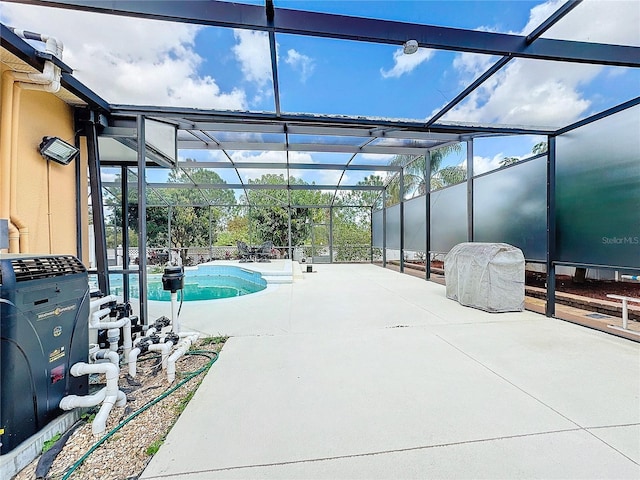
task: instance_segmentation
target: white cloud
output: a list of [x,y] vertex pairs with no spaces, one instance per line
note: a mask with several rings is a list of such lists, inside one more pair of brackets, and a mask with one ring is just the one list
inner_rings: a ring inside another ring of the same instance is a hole
[[429,60],[434,54],[434,50],[423,48],[419,48],[416,53],[408,55],[403,53],[403,49],[399,48],[393,53],[394,65],[390,70],[379,69],[383,78],[398,78],[403,75],[411,72],[421,64],[424,62]]
[[[478,175],[489,171],[494,170],[500,167],[500,163],[504,158],[504,153],[498,153],[492,158],[477,156],[474,155],[474,164],[473,162],[474,175]],[[463,163],[463,165],[466,169],[466,159]]]
[[122,103],[182,106],[197,106],[203,108],[246,109],[245,93],[239,89],[223,92],[211,76],[199,76],[198,69],[203,60],[195,51],[195,38],[201,27],[186,24],[147,20],[28,5],[3,3],[3,21],[13,26],[54,36],[65,44],[63,61],[75,69],[74,76],[109,102]]
[[292,68],[300,73],[300,80],[304,83],[309,77],[313,72],[315,65],[313,59],[306,55],[302,54],[298,52],[294,49],[289,49],[287,52],[287,57],[284,61],[292,67]]
[[[263,151],[258,153],[245,151],[235,151],[230,154],[232,160],[240,164],[244,162],[275,163],[281,163],[284,165],[286,161],[286,152],[278,151]],[[263,174],[282,174],[286,177],[287,173],[286,169],[265,169],[253,168],[247,169],[241,168],[239,172],[244,183],[250,179],[260,178]],[[291,169],[295,169],[295,163],[312,163],[313,161],[311,154],[303,152],[289,152],[289,160],[291,164]]]
[[241,66],[242,71],[247,81],[254,82],[262,88],[272,81],[271,58],[268,34],[265,32],[237,29],[234,32],[234,36],[238,42],[233,48],[234,53]]
[[[601,66],[515,59],[477,89],[461,104],[448,113],[443,119],[489,123],[502,123],[549,126],[560,126],[568,124],[589,113],[591,102],[583,92],[585,86],[603,70]],[[640,22],[640,9],[636,0],[628,1],[609,1],[594,0],[583,2],[547,32],[544,37],[608,43],[639,44],[640,31],[637,27]],[[460,54],[454,62],[454,67],[467,80],[475,77],[488,68],[498,58],[471,54]],[[529,21],[519,34],[528,34],[565,2],[561,0],[552,0],[531,9]]]

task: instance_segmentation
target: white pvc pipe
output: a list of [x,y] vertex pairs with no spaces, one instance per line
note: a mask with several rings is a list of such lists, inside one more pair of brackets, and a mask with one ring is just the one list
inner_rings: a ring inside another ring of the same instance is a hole
[[626,280],[636,281],[640,281],[640,276],[638,275],[621,275],[621,279]]
[[[118,350],[118,343],[120,334],[119,329],[123,329],[123,348],[124,360],[127,361],[133,344],[132,339],[131,319],[127,316],[115,321],[101,321],[101,318],[111,313],[111,308],[104,308],[93,312],[90,317],[89,328],[94,329],[105,329],[109,330],[107,333],[108,337],[117,338],[115,341],[110,341],[110,349],[114,351]],[[116,296],[111,295],[101,298],[96,302],[92,302],[91,307],[96,308],[107,303],[118,300]],[[116,333],[114,329],[118,329]]]
[[167,367],[167,364],[169,356],[169,352],[170,352],[173,346],[173,341],[167,341],[167,342],[149,345],[148,350],[156,352],[161,352],[162,356],[162,368],[164,371]]
[[66,396],[61,399],[59,407],[64,410],[70,410],[76,408],[82,408],[91,407],[97,405],[103,401],[106,395],[106,386],[94,394],[81,396],[73,395]]
[[92,299],[90,303],[90,317],[98,310],[99,310],[102,305],[109,303],[118,301],[118,297],[114,295],[109,295],[95,299]]
[[117,367],[119,367],[120,359],[118,353],[110,350],[100,350],[89,357],[94,361],[101,359],[106,359]]
[[[89,364],[81,362],[74,364],[71,368],[70,373],[74,376],[79,376],[97,373],[106,375],[106,386],[104,389],[104,394],[100,393],[83,397],[73,395],[65,397],[61,400],[59,405],[61,409],[71,409],[76,403],[87,403],[82,406],[92,406],[96,405],[102,401],[101,407],[92,424],[92,431],[94,435],[99,435],[103,433],[106,428],[106,421],[109,414],[114,405],[123,407],[126,403],[126,395],[118,389],[119,368],[111,363],[99,363]],[[82,398],[86,398],[86,400],[79,400]],[[92,404],[89,402],[97,402]]]
[[190,336],[186,337],[180,341],[177,348],[172,355],[168,358],[167,367],[167,379],[170,384],[175,380],[176,368],[175,366],[178,359],[184,355],[188,351],[191,346],[198,338],[200,334],[193,334]]
[[137,347],[132,349],[127,360],[129,369],[129,374],[130,376],[135,378],[137,373],[137,358],[141,351],[140,348]]
[[176,312],[177,300],[177,292],[171,292],[170,296],[171,298],[171,320],[173,332],[179,334],[180,332],[180,324],[178,316]]

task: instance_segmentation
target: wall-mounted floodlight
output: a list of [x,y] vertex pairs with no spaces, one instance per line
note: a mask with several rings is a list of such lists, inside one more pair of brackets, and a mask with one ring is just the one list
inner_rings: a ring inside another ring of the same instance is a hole
[[404,54],[413,54],[417,52],[419,46],[417,41],[415,40],[409,40],[403,44],[403,50]]
[[69,164],[79,153],[79,149],[57,137],[44,137],[39,147],[40,154],[44,157],[64,165]]

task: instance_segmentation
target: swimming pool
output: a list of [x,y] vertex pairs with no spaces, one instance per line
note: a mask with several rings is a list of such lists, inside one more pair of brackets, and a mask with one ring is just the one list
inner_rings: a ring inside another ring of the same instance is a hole
[[[239,267],[229,266],[200,265],[195,269],[185,270],[184,288],[182,292],[185,301],[211,300],[236,297],[251,294],[264,290],[268,284],[260,274]],[[161,279],[162,275],[148,275],[147,296],[148,300],[157,301],[170,301],[170,292],[163,290]],[[122,291],[122,280],[115,278],[111,281],[111,290],[113,294],[119,295]],[[136,281],[131,283],[131,297],[138,298],[138,286]]]

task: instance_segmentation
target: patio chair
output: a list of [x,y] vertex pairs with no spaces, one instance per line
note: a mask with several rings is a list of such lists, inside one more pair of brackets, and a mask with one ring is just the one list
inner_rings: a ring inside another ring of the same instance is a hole
[[273,242],[269,241],[263,243],[257,252],[257,262],[270,262],[271,252],[273,248]]
[[253,262],[252,256],[248,246],[245,242],[239,241],[237,241],[238,254],[240,259],[240,263],[244,263]]

